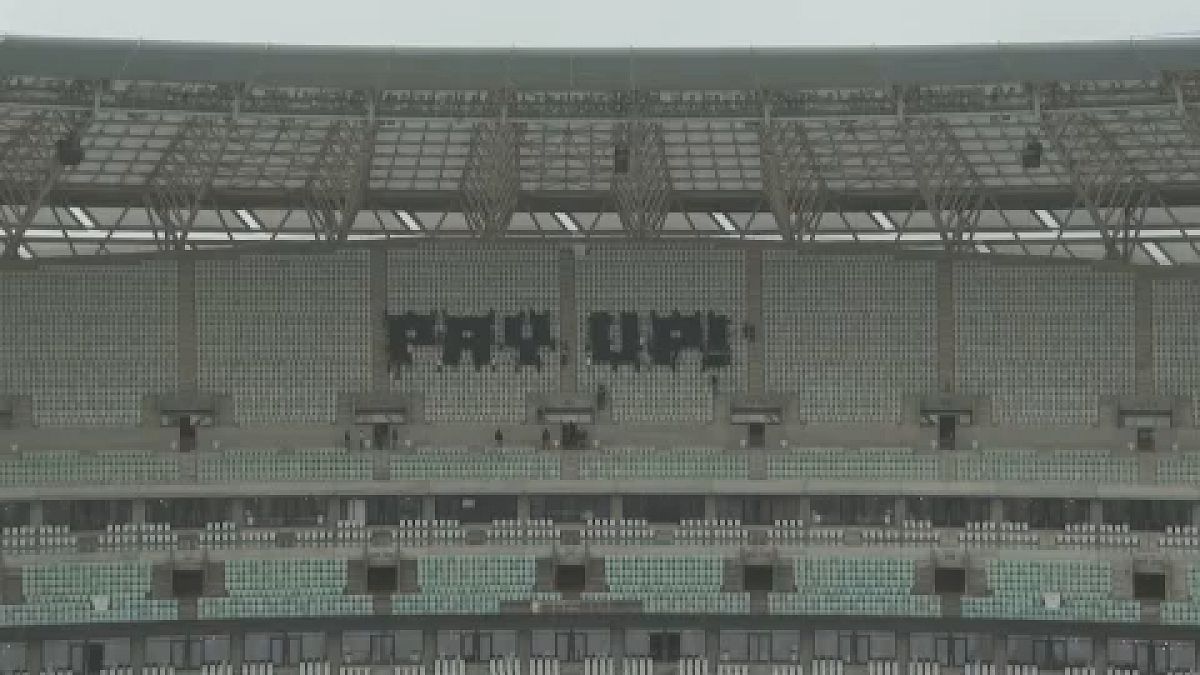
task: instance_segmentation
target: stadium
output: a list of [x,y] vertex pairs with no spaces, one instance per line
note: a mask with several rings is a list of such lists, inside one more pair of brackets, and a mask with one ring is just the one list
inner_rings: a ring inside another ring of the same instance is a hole
[[1200,40],[757,50],[458,50],[182,43],[5,36],[0,53],[0,675],[293,675],[1123,675],[1200,671]]

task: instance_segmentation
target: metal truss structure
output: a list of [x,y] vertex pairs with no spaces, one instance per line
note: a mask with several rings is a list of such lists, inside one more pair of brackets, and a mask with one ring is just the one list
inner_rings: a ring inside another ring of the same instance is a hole
[[[560,238],[570,240],[661,237],[767,241],[804,246],[833,242],[1176,264],[1200,263],[1200,45],[1200,41],[1154,43],[1154,50],[1132,53],[1127,45],[1044,45],[1003,54],[1004,69],[965,48],[917,56],[894,49],[885,82],[853,52],[745,55],[720,51],[626,56],[524,52],[505,55],[497,72],[494,53],[388,54],[380,64],[351,50],[283,51],[252,77],[243,73],[240,46],[209,47],[216,70],[184,66],[188,45],[113,46],[110,62],[123,64],[120,77],[92,72],[106,45],[52,42],[0,40],[0,93],[0,252],[20,258],[230,247],[276,242],[329,242],[426,237]],[[69,167],[56,159],[56,142],[73,134],[80,139],[83,161]],[[457,63],[454,73],[408,67],[435,57]],[[1032,140],[1042,150],[1034,163],[1023,156]],[[141,65],[149,53],[176,66]],[[374,73],[372,83],[360,82],[359,71]],[[925,67],[932,62],[955,64],[942,70]]]

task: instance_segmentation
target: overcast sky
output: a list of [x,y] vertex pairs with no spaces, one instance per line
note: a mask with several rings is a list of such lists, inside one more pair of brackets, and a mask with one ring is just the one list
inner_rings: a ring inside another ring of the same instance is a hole
[[554,47],[587,46],[759,46],[857,44],[913,44],[1110,39],[1189,33],[1200,38],[1200,0],[700,0],[0,0],[0,31],[25,34],[320,44],[418,45]]

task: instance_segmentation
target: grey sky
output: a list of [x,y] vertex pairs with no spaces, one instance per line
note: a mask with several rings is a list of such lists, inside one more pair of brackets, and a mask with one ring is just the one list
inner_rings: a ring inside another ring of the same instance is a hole
[[25,34],[324,44],[499,46],[537,47],[542,46],[708,46],[874,44],[913,44],[1110,39],[1177,33],[1200,35],[1200,0],[514,0],[0,0],[0,31]]

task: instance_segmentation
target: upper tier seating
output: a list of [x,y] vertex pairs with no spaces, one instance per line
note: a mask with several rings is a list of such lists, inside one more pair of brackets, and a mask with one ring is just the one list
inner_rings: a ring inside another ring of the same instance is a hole
[[460,365],[440,367],[441,346],[415,348],[413,363],[393,369],[393,389],[422,395],[425,420],[436,422],[519,422],[526,419],[526,397],[533,393],[558,391],[560,368],[558,355],[544,348],[537,351],[543,366],[518,366],[518,352],[503,344],[503,317],[528,312],[549,315],[550,338],[557,343],[559,329],[559,252],[556,247],[498,243],[477,244],[425,242],[410,248],[388,251],[388,313],[392,315],[437,313],[476,318],[495,312],[492,364],[473,364],[465,359]]
[[590,480],[744,479],[748,478],[748,463],[745,455],[730,453],[718,448],[703,448],[687,447],[659,450],[654,448],[624,447],[590,452],[580,457],[580,478]]
[[225,586],[229,597],[200,598],[198,606],[200,619],[367,615],[372,613],[371,597],[364,595],[347,595],[347,563],[344,559],[234,559],[225,563]]
[[122,265],[43,265],[33,269],[11,269],[0,274],[0,393],[31,396],[34,422],[41,427],[99,426],[132,426],[140,423],[145,395],[177,389],[177,279],[175,262],[159,261]]
[[937,455],[914,453],[911,448],[866,448],[858,449],[836,448],[797,448],[787,453],[769,455],[767,459],[768,477],[772,479],[821,479],[842,480],[865,479],[904,480],[939,480],[941,469],[941,459]]
[[595,312],[618,314],[629,311],[638,315],[640,336],[644,341],[650,335],[650,314],[692,316],[711,312],[729,320],[730,365],[704,370],[699,352],[682,350],[677,367],[650,365],[643,348],[641,368],[593,362],[585,349],[574,350],[580,370],[579,391],[595,393],[603,385],[615,421],[636,423],[701,422],[714,419],[714,375],[718,394],[743,393],[745,385],[746,349],[739,330],[744,323],[744,259],[740,251],[697,245],[668,245],[647,247],[643,244],[610,244],[592,248],[575,260],[577,307],[581,339],[588,335],[590,315]]
[[400,594],[393,597],[393,611],[397,614],[497,614],[505,602],[523,602],[558,599],[558,593],[536,592],[536,558],[530,555],[496,554],[462,555],[449,554],[426,556],[418,559],[418,583],[420,590],[417,594]]
[[1155,279],[1153,283],[1153,373],[1156,388],[1163,394],[1183,396],[1191,401],[1194,419],[1200,419],[1200,322],[1197,318],[1197,311],[1200,307],[1200,283],[1191,279]]
[[30,565],[22,567],[21,586],[25,604],[0,606],[0,626],[90,623],[118,623],[173,620],[179,616],[175,600],[151,600],[151,563],[122,561],[98,563],[60,563],[45,565]]
[[1175,454],[1164,455],[1158,460],[1157,475],[1157,482],[1161,484],[1195,484],[1200,483],[1200,452],[1183,452]]
[[987,583],[992,595],[985,597],[963,597],[962,602],[962,616],[972,618],[1136,622],[1140,620],[1140,603],[1113,598],[1112,567],[1111,562],[1096,560],[988,560],[986,569]]
[[560,478],[560,457],[556,454],[519,447],[485,448],[445,447],[418,448],[415,453],[396,455],[391,458],[390,471],[392,480],[431,480],[436,479],[491,480],[518,479],[547,480]]
[[349,453],[339,449],[304,449],[288,450],[266,449],[238,449],[200,455],[198,461],[198,474],[200,482],[279,481],[357,481],[370,480],[372,476],[372,459],[370,455]]
[[166,453],[106,451],[89,454],[73,452],[25,452],[14,456],[0,457],[0,486],[19,487],[42,485],[87,483],[104,485],[173,482],[181,479],[177,457]]
[[644,613],[725,614],[743,614],[749,612],[749,595],[745,593],[723,593],[725,558],[713,555],[609,555],[604,557],[607,592],[590,592],[582,594],[583,600],[604,601],[639,601]]
[[199,385],[202,391],[232,394],[235,414],[239,423],[332,423],[336,416],[338,395],[368,390],[370,325],[368,302],[368,253],[359,249],[312,255],[243,255],[225,260],[198,260],[195,269]]
[[797,559],[795,563],[795,593],[770,593],[770,612],[776,614],[927,616],[941,616],[940,597],[912,595],[917,565],[913,560],[900,558],[860,557],[818,557]]
[[955,264],[955,365],[960,393],[991,397],[993,421],[1002,424],[1031,425],[1092,425],[1099,419],[1099,397],[1132,394],[1134,357],[1134,302],[1133,275],[1126,271],[1102,270],[1080,265],[1004,265],[996,263],[966,262]]
[[976,453],[961,453],[957,460],[957,479],[968,481],[1072,482],[1095,483],[1136,483],[1138,479],[1138,467],[1136,457],[1113,457],[1109,451],[1080,449],[1040,452],[1030,449],[989,449]]
[[767,391],[798,394],[801,414],[808,419],[831,422],[899,422],[905,398],[936,390],[936,266],[928,261],[905,261],[886,256],[830,256],[771,250],[763,255],[763,302]]

